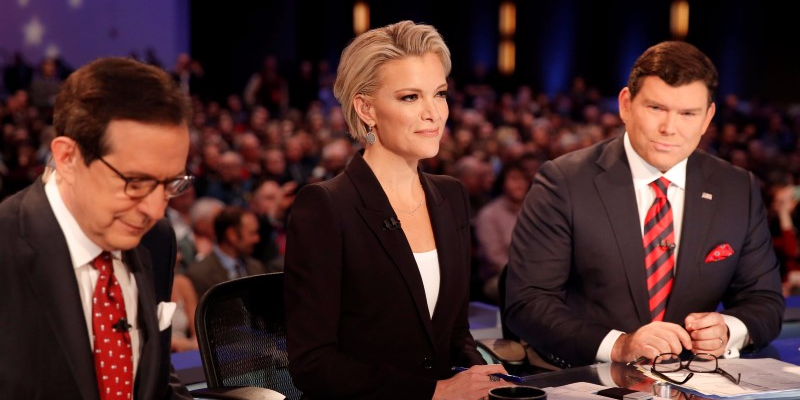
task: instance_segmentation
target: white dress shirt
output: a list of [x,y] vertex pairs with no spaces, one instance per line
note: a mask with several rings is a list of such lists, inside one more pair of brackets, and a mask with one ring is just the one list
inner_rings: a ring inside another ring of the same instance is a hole
[[[91,261],[99,255],[103,250],[89,239],[81,229],[74,217],[64,203],[56,184],[56,175],[54,171],[45,184],[45,192],[48,200],[66,240],[77,280],[89,337],[90,346],[93,350],[92,305],[92,299],[99,272],[90,265]],[[122,290],[128,322],[132,327],[130,331],[133,360],[133,369],[135,378],[141,351],[137,314],[138,302],[138,289],[133,275],[121,259],[121,251],[112,251],[114,274]]]

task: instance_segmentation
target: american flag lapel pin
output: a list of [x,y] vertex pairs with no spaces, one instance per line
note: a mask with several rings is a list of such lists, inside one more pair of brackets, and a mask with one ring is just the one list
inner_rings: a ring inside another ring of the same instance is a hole
[[712,200],[713,197],[712,194],[705,192],[704,191],[701,195],[701,198],[708,200]]

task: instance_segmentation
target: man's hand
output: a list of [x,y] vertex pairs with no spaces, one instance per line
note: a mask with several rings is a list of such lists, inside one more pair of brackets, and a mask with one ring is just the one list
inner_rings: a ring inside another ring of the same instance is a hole
[[702,313],[693,313],[688,315],[685,319],[685,323],[686,331],[690,334],[692,342],[691,349],[693,353],[710,353],[719,357],[724,354],[729,338],[729,330],[723,319],[722,315],[716,312],[706,312]]
[[631,333],[621,335],[616,341],[612,350],[612,362],[629,362],[644,357],[651,360],[662,353],[671,353],[680,354],[684,348],[691,350],[693,346],[692,339],[687,331],[679,325],[672,323],[656,321],[646,325]]

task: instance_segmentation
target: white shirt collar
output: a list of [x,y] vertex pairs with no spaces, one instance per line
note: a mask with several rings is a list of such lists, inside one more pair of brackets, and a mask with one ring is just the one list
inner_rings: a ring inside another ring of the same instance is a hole
[[633,149],[628,133],[624,133],[624,147],[629,163],[633,179],[633,183],[636,188],[646,186],[663,175],[674,185],[678,187],[682,190],[685,190],[687,162],[688,158],[683,160],[663,174],[659,170],[648,163]]
[[[91,241],[81,229],[79,225],[65,204],[56,183],[57,179],[56,172],[54,171],[45,184],[45,193],[66,241],[74,268],[78,268],[89,263],[103,251],[101,247]],[[112,251],[113,258],[121,259],[121,251]]]

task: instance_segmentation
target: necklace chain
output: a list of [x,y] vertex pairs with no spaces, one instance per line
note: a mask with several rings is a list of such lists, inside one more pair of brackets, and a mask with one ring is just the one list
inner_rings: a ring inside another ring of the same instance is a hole
[[424,197],[424,193],[423,193],[417,205],[410,211],[406,211],[398,209],[400,208],[395,207],[394,206],[395,210],[399,211],[405,214],[412,215],[413,215],[420,209],[423,204]]

